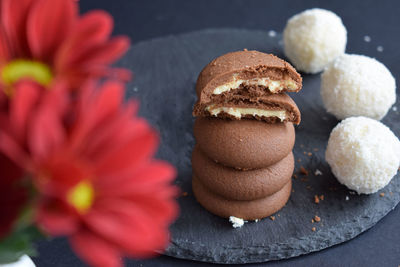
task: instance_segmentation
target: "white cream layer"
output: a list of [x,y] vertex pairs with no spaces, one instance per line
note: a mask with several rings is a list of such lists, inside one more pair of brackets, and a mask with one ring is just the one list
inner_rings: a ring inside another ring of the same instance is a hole
[[233,81],[224,84],[219,86],[214,89],[213,94],[216,95],[221,94],[228,91],[238,89],[241,84],[245,86],[255,85],[268,87],[269,91],[275,93],[280,91],[286,88],[290,91],[294,91],[297,90],[297,85],[294,81],[290,79],[286,80],[272,80],[268,78],[255,78],[247,80],[238,79],[235,75]]
[[226,113],[235,117],[239,119],[244,116],[249,115],[263,117],[277,117],[282,121],[284,121],[287,117],[287,112],[284,110],[267,110],[252,108],[246,108],[224,107],[214,107],[212,104],[205,109],[211,113],[211,115],[216,116],[222,112]]

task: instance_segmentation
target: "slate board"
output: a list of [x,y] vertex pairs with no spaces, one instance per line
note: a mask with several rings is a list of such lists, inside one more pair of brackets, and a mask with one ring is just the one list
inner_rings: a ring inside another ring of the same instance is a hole
[[[275,215],[276,220],[264,219],[258,222],[246,223],[243,228],[234,229],[227,220],[213,215],[202,208],[195,200],[191,188],[191,152],[195,142],[192,133],[193,119],[191,113],[196,98],[194,89],[197,76],[203,67],[214,58],[225,53],[246,48],[271,53],[283,58],[281,35],[270,37],[267,32],[233,29],[210,29],[192,33],[155,39],[134,45],[121,64],[133,71],[135,75],[134,82],[129,85],[127,96],[139,99],[141,103],[140,115],[148,119],[153,126],[160,131],[162,142],[157,156],[169,161],[177,167],[179,174],[176,182],[188,196],[178,198],[181,209],[179,218],[171,227],[171,244],[164,253],[174,257],[208,262],[233,264],[259,262],[288,258],[320,250],[351,239],[371,227],[395,207],[400,199],[400,176],[396,176],[387,187],[372,195],[356,195],[337,182],[324,159],[325,148],[331,130],[338,122],[334,117],[326,113],[323,107],[319,92],[320,75],[303,75],[303,89],[299,94],[290,94],[301,110],[302,122],[296,129],[296,143],[294,149],[296,164],[295,173],[302,166],[309,170],[308,181],[301,180],[302,176],[293,180],[293,192],[286,206]],[[400,124],[397,119],[399,112],[391,110],[383,121],[398,136],[400,132]],[[325,199],[318,204],[313,203],[315,194],[324,195]],[[316,214],[322,219],[320,223],[310,223]],[[317,169],[321,171],[322,175],[313,174]],[[380,197],[379,192],[384,192],[386,196]],[[316,227],[316,232],[311,231],[312,227]]]

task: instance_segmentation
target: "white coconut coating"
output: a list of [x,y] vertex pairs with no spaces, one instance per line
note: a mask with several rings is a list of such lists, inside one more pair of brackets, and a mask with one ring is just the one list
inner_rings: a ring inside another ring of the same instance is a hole
[[345,27],[342,22],[341,18],[332,12],[324,9],[314,8],[302,12],[290,18],[287,23],[283,33],[285,54],[298,70],[308,73],[316,73],[322,71],[326,65],[332,61],[340,55],[344,53],[347,41],[347,32]]
[[388,69],[380,62],[370,57],[359,55],[344,54],[339,57],[327,67],[321,76],[321,94],[326,110],[334,115],[339,119],[355,116],[364,116],[379,120],[385,116],[390,108],[396,102],[396,83],[394,78]]
[[356,192],[367,194],[373,193],[386,186],[397,172],[400,161],[400,143],[398,139],[389,128],[380,122],[366,117],[353,117],[344,120],[333,129],[330,135],[326,152],[325,157],[338,181]]

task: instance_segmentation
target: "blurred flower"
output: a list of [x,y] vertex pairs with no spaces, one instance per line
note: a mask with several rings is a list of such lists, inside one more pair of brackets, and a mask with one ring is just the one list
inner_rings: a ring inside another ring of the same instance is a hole
[[13,84],[22,79],[29,78],[45,86],[55,81],[62,81],[67,83],[68,87],[75,89],[89,78],[99,78],[112,75],[122,79],[129,79],[130,74],[127,70],[111,68],[109,65],[122,56],[129,47],[129,40],[125,37],[110,38],[113,25],[112,17],[104,11],[91,11],[80,17],[78,10],[78,3],[71,0],[2,0],[0,10],[0,88],[9,95]]
[[[62,93],[69,93],[61,87],[56,90],[44,90],[38,85],[32,82],[22,82],[16,85],[14,95],[10,102],[10,122],[12,132],[0,134],[0,148],[23,166],[27,166],[34,175],[34,182],[40,194],[37,222],[43,230],[54,236],[59,235],[69,236],[72,247],[79,256],[93,266],[120,266],[122,256],[144,257],[153,256],[156,250],[162,250],[168,243],[168,227],[177,214],[176,188],[170,184],[175,175],[175,169],[167,163],[152,159],[158,144],[158,137],[145,120],[136,117],[137,105],[131,101],[123,105],[124,89],[120,83],[112,82],[105,83],[100,89],[90,84],[79,91],[73,104],[67,105],[68,97],[63,97]],[[18,138],[28,140],[20,147]]]
[[22,170],[16,166],[13,162],[8,159],[4,154],[0,153],[0,223],[0,239],[1,239],[10,233],[17,218],[20,214],[23,207],[26,203],[28,199],[28,193],[22,182]]

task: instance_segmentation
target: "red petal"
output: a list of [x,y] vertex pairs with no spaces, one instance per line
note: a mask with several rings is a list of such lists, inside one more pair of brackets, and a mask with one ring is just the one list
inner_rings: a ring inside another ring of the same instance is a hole
[[120,36],[121,37],[116,37],[104,44],[101,44],[79,59],[79,62],[73,62],[76,64],[83,64],[88,70],[92,67],[98,67],[94,64],[109,64],[115,61],[121,57],[129,48],[130,44],[130,40],[126,37]]
[[90,228],[98,234],[111,241],[130,254],[141,258],[153,256],[155,250],[164,248],[166,246],[168,233],[164,223],[160,223],[144,212],[141,206],[136,205],[135,203],[116,199],[105,201],[94,208],[84,219]]
[[64,129],[62,125],[62,119],[55,113],[51,109],[43,108],[38,110],[36,116],[32,120],[32,125],[28,138],[28,142],[31,152],[36,159],[40,160],[44,158],[48,155],[53,152],[62,145],[65,138],[65,134]]
[[3,0],[1,9],[2,15],[1,13],[2,24],[4,25],[5,31],[9,39],[9,45],[15,50],[14,57],[19,57],[30,56],[26,33],[27,19],[33,0]]
[[10,107],[10,121],[14,130],[19,139],[25,137],[26,132],[27,124],[29,117],[34,111],[33,107],[35,106],[38,100],[42,89],[38,84],[31,82],[26,81],[18,83],[15,87],[14,94],[11,100]]
[[158,196],[159,194],[154,195],[152,193],[158,190],[164,190],[164,188],[173,187],[169,185],[171,181],[176,175],[176,171],[174,167],[168,163],[161,161],[153,161],[139,168],[135,168],[128,174],[121,176],[116,176],[114,172],[109,176],[105,173],[99,173],[100,180],[96,181],[96,186],[99,187],[99,191],[108,196],[116,196],[123,197],[121,196],[143,195],[148,194],[154,197]]
[[62,46],[56,56],[56,69],[60,72],[65,71],[69,67],[71,62],[89,52],[92,48],[97,46],[100,43],[107,41],[113,28],[113,21],[111,16],[107,13],[100,10],[90,11],[80,18],[77,24],[66,42]]
[[38,210],[36,220],[37,222],[43,230],[52,235],[58,236],[59,235],[69,235],[75,233],[78,229],[79,225],[79,221],[78,216],[73,209],[69,207],[61,201],[57,199],[51,198],[53,199],[48,199],[40,204]]
[[9,46],[8,42],[7,37],[2,26],[0,24],[0,65],[4,64],[5,62],[9,61],[11,55],[11,51],[9,51]]
[[111,244],[107,242],[101,238],[90,232],[86,230],[82,230],[70,238],[71,246],[78,256],[91,265],[97,267],[118,267],[122,266],[120,254],[116,248]]
[[108,82],[101,88],[99,92],[94,92],[93,88],[87,88],[80,99],[79,106],[80,110],[78,115],[76,124],[72,132],[71,143],[72,147],[81,145],[85,138],[96,126],[100,126],[105,118],[118,111],[123,98],[124,88],[121,83],[113,82]]
[[124,172],[127,168],[131,169],[132,167],[139,166],[147,160],[154,154],[158,144],[158,137],[154,132],[149,130],[148,132],[143,134],[140,136],[135,136],[130,142],[125,144],[121,144],[116,150],[111,153],[109,153],[101,158],[99,157],[97,172],[102,173],[106,175],[109,173],[114,173],[119,171]]
[[78,17],[78,8],[77,3],[67,0],[37,0],[32,8],[32,10],[28,19],[28,31],[27,31],[29,43],[34,58],[49,62],[53,57],[59,46],[70,32]]
[[7,133],[4,131],[0,131],[0,151],[1,151],[8,157],[13,160],[16,164],[22,168],[30,169],[31,161],[30,159],[19,143],[12,137]]

